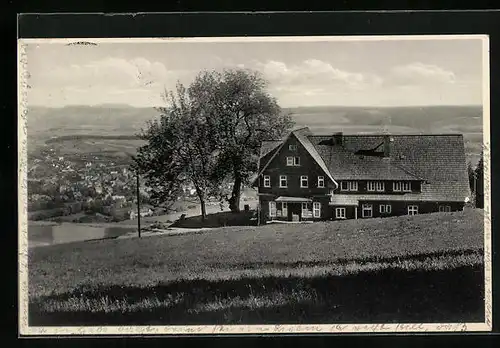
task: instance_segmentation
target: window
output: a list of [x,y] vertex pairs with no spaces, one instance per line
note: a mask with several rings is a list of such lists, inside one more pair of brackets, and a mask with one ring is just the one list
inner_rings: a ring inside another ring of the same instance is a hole
[[376,182],[376,188],[375,186],[376,191],[381,192],[383,192],[385,189],[385,183],[383,182]]
[[308,186],[308,176],[301,176],[300,179],[300,187],[303,188],[307,188]]
[[380,212],[382,214],[387,214],[391,213],[391,205],[385,204],[383,204],[379,206]]
[[418,214],[418,206],[416,205],[409,205],[408,208],[408,215],[414,215]]
[[385,190],[385,186],[384,182],[376,181],[371,181],[367,182],[367,190],[369,191],[373,191],[382,192]]
[[304,217],[310,217],[312,214],[310,208],[310,204],[308,203],[302,203],[302,207],[301,216]]
[[289,150],[292,151],[296,151],[297,149],[297,145],[293,144],[290,144],[289,146]]
[[282,202],[282,216],[287,217],[288,215],[287,207],[287,203],[286,202]]
[[321,203],[319,202],[314,202],[313,205],[313,217],[317,218],[321,217]]
[[367,190],[370,191],[375,191],[375,182],[373,182],[369,181],[368,183],[367,181]]
[[341,184],[341,191],[357,191],[358,189],[358,182],[354,181],[342,181]]
[[322,188],[326,187],[324,185],[324,176],[318,176],[318,181],[317,186],[318,188]]
[[271,187],[270,175],[269,177],[269,175],[264,175],[264,187]]
[[276,215],[276,202],[272,201],[270,201],[269,204],[269,216],[271,217],[275,217]]
[[405,192],[411,192],[411,187],[410,182],[402,182],[402,190]]
[[357,191],[358,189],[358,182],[354,181],[350,181],[352,182],[349,182],[349,191]]
[[393,182],[393,191],[398,192],[402,192],[400,191],[407,192],[411,192],[411,186],[410,182],[404,181],[400,181],[398,182]]
[[344,208],[336,208],[335,211],[335,217],[338,219],[345,219],[346,217],[346,209]]
[[398,192],[402,191],[401,190],[401,182],[393,182],[393,191]]
[[280,178],[280,188],[286,188],[287,186],[287,176],[285,175],[281,175]]
[[373,215],[373,208],[371,204],[363,204],[362,207],[362,217],[372,217]]
[[298,157],[286,157],[286,160],[287,166],[300,166],[300,158]]
[[447,205],[440,205],[439,208],[439,212],[451,212],[451,206]]

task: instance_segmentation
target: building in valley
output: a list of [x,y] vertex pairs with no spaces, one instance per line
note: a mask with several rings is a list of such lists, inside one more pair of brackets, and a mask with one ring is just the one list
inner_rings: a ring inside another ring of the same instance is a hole
[[455,211],[462,210],[470,195],[463,135],[459,134],[425,135],[348,135],[340,133],[326,136],[314,134],[306,127],[291,132],[284,140],[262,142],[258,176],[252,184],[258,188],[259,202],[259,213],[261,221],[278,220],[294,221],[351,219]]

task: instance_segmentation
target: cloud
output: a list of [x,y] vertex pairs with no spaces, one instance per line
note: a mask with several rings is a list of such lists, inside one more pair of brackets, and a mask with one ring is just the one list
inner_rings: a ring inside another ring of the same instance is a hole
[[360,98],[360,93],[364,91],[366,93],[382,84],[382,78],[374,74],[363,72],[346,70],[336,67],[325,61],[317,59],[307,59],[293,64],[288,64],[282,61],[275,60],[261,61],[253,61],[238,66],[260,71],[269,83],[269,90],[284,105],[309,105],[342,104],[349,98],[353,97]]
[[39,73],[32,82],[33,86],[32,97],[37,103],[45,100],[54,104],[60,103],[75,104],[126,103],[136,103],[143,104],[150,100],[158,101],[166,86],[169,90],[174,87],[177,80],[187,72],[183,71],[169,71],[163,63],[146,59],[142,57],[127,59],[112,57],[108,57],[82,64],[71,64],[44,70]]
[[390,78],[389,80],[396,84],[405,85],[415,85],[432,83],[449,84],[455,83],[456,77],[452,71],[446,70],[438,66],[417,62],[409,64],[393,67],[390,72]]
[[134,88],[140,86],[146,86],[155,83],[164,82],[167,78],[169,73],[164,65],[159,62],[152,62],[142,57],[128,60],[122,58],[108,57],[103,59],[94,61],[81,65],[75,64],[64,66],[60,66],[42,73],[40,79],[52,86],[73,87],[80,87],[91,88],[95,86],[115,86],[118,88]]
[[345,71],[334,67],[329,63],[316,59],[308,59],[298,64],[292,65],[288,65],[283,62],[275,61],[271,60],[264,63],[257,63],[256,66],[273,85],[288,85],[293,84],[298,86],[302,85],[310,87],[314,86],[318,87],[323,86],[341,85],[348,88],[361,88],[375,84],[381,83],[381,78],[375,75],[356,72]]

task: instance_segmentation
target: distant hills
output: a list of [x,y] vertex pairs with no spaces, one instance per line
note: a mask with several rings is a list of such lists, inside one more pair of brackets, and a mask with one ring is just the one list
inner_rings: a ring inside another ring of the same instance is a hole
[[[328,133],[333,127],[335,132],[340,128],[353,129],[366,127],[373,128],[386,126],[419,131],[451,131],[458,132],[465,131],[482,131],[482,106],[442,106],[420,107],[375,107],[371,108],[363,107],[321,106],[313,107],[284,108],[284,111],[291,114],[298,126],[307,125],[319,131],[323,128]],[[56,130],[65,131],[70,130],[90,132],[100,134],[104,131],[137,132],[146,122],[159,116],[158,111],[151,107],[139,108],[121,104],[107,104],[95,106],[69,106],[61,108],[52,108],[36,106],[29,108],[28,119],[28,132],[38,133],[50,130]]]
[[110,131],[119,131],[123,133],[129,132],[134,133],[144,126],[146,122],[158,116],[158,112],[153,108],[138,108],[125,105],[113,105],[85,106],[69,106],[61,108],[31,107],[28,110],[28,135],[32,131],[36,133],[52,130],[59,130],[65,132],[71,130],[79,132],[83,130],[87,133],[99,134]]
[[[386,131],[393,133],[463,133],[466,141],[466,147],[469,154],[475,156],[480,152],[482,141],[482,106],[441,106],[419,107],[354,107],[332,106],[285,108],[285,112],[290,113],[295,122],[297,127],[307,126],[314,132],[329,134],[339,131],[350,134],[355,133],[380,133]],[[61,108],[53,108],[36,106],[28,108],[28,141],[32,150],[51,138],[65,136],[94,135],[100,135],[108,137],[133,135],[138,133],[148,120],[156,119],[160,114],[154,107],[142,108],[119,104],[108,104],[93,106],[69,106]]]

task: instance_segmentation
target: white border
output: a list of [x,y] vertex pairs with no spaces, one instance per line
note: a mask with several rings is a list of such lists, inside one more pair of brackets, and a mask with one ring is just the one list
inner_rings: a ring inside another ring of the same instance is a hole
[[[490,149],[490,117],[489,54],[489,37],[485,35],[399,35],[397,36],[324,36],[250,37],[201,37],[179,38],[83,38],[61,39],[18,39],[18,95],[19,99],[18,112],[19,177],[18,181],[19,195],[18,245],[19,279],[19,331],[20,335],[34,335],[38,336],[53,335],[149,335],[168,334],[172,335],[193,334],[236,334],[317,333],[385,333],[404,332],[408,333],[429,332],[492,331],[491,230],[491,209],[490,180],[491,176]],[[27,255],[28,245],[26,204],[27,188],[26,114],[26,85],[27,59],[25,51],[25,44],[65,44],[82,41],[96,43],[166,43],[185,43],[234,42],[274,42],[373,41],[444,40],[459,40],[482,39],[483,58],[483,127],[485,194],[484,244],[485,266],[485,323],[386,324],[343,324],[309,325],[244,325],[170,326],[120,326],[98,327],[28,327],[28,264]]]
[[167,41],[170,43],[209,43],[213,42],[224,43],[259,42],[308,42],[363,41],[398,41],[421,40],[425,41],[432,40],[455,40],[488,39],[487,35],[476,34],[472,35],[371,35],[335,36],[328,35],[322,36],[256,36],[208,37],[175,37],[153,38],[56,38],[34,39],[18,39],[24,43],[29,44],[43,43],[44,44],[64,44],[80,42],[105,43],[163,43]]

